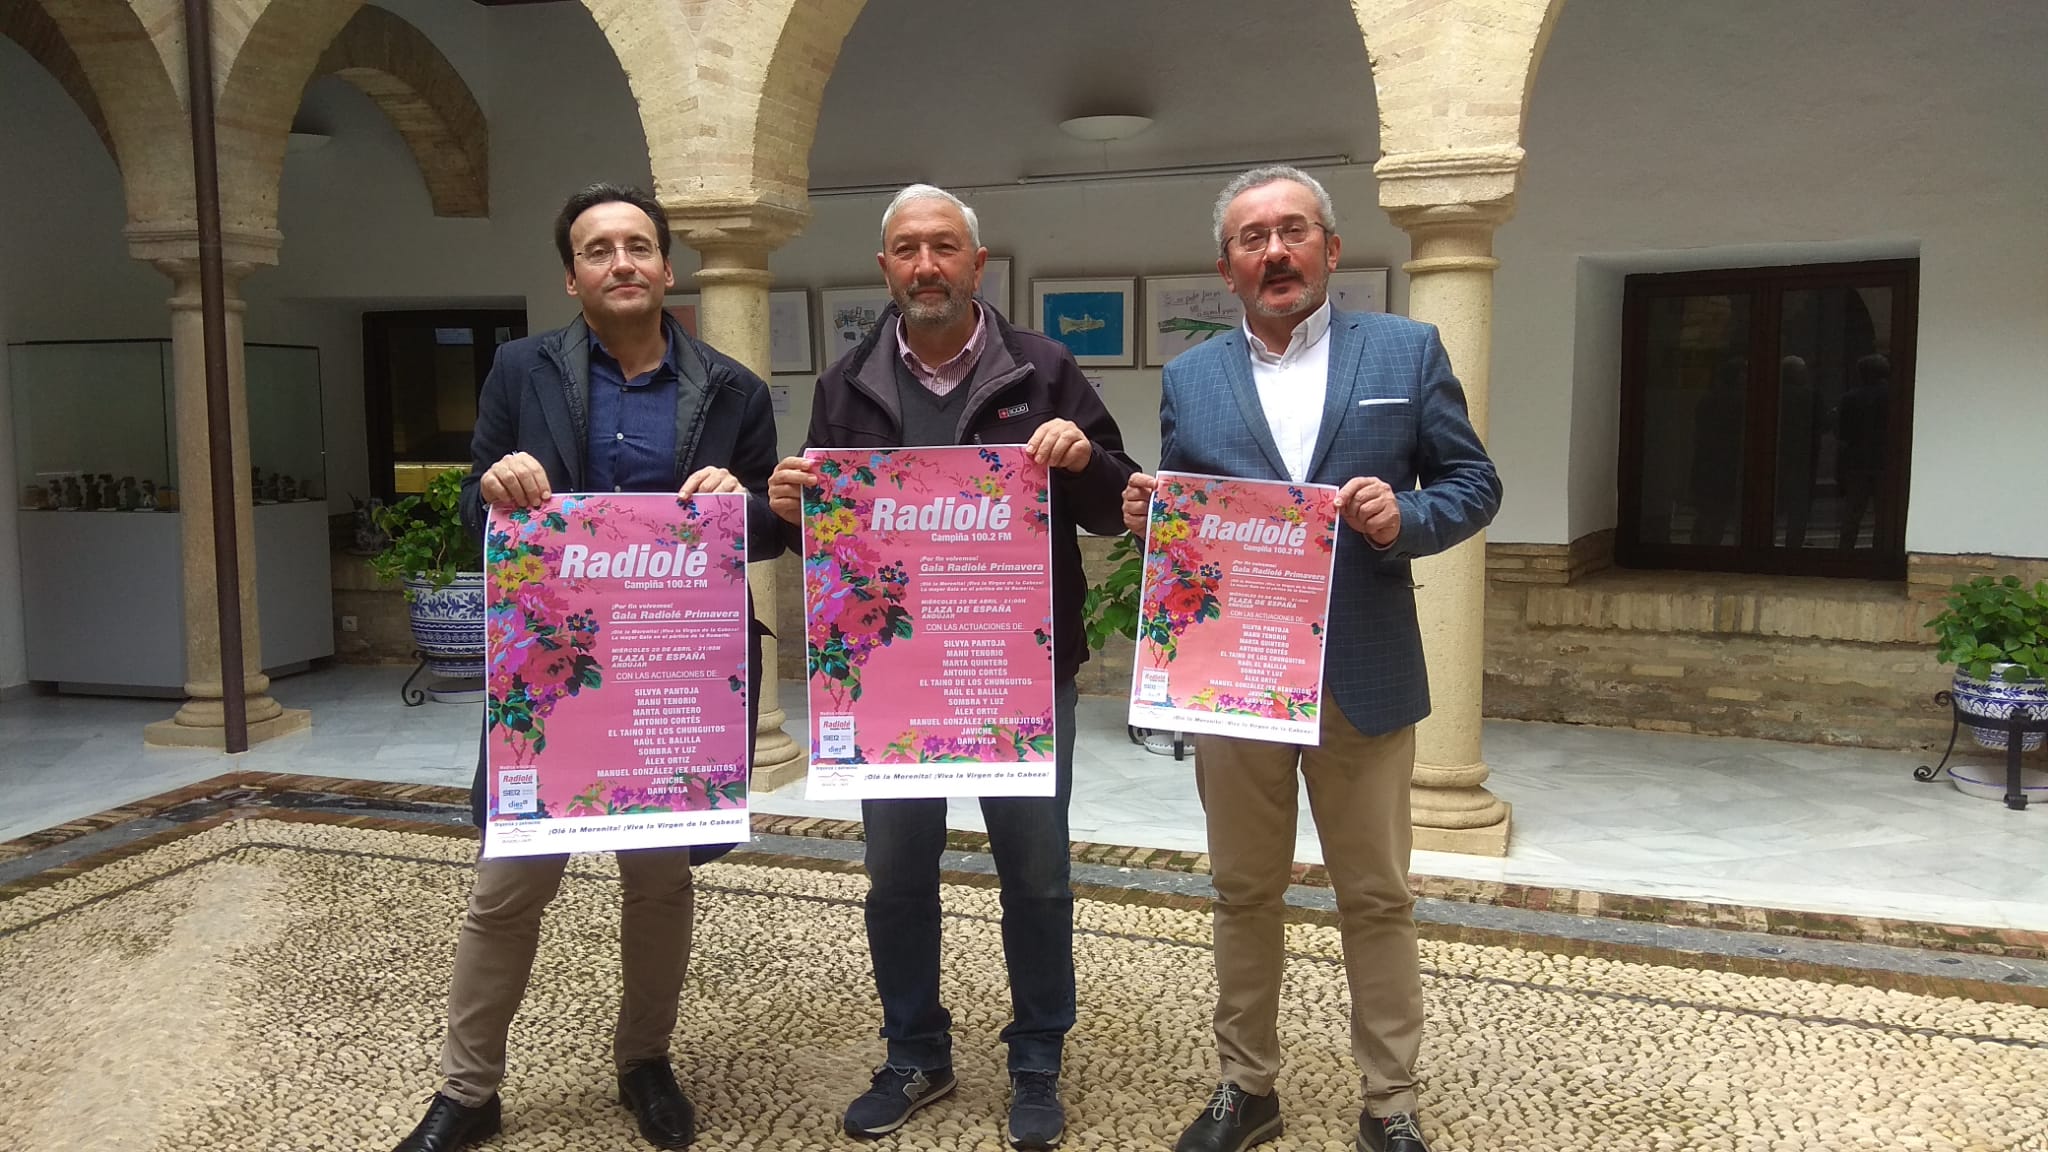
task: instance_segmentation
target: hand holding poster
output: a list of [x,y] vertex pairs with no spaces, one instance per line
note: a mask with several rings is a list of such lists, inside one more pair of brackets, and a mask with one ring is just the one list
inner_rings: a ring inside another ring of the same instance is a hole
[[813,799],[1055,794],[1051,632],[1050,501],[1047,472],[1016,447],[965,446],[885,450],[810,450],[805,456],[817,463],[821,483],[803,494],[804,570],[811,765],[807,795]]
[[1316,745],[1319,740],[1323,656],[1337,524],[1335,487],[1222,478],[1162,471],[1151,503],[1139,608],[1139,636],[1128,723],[1138,727]]
[[752,733],[748,718],[749,605],[745,580],[745,496],[703,495],[684,502],[669,494],[610,494],[599,496],[559,496],[533,509],[491,509],[486,535],[487,753],[489,805],[484,854],[491,857],[739,842],[748,837],[747,783]]

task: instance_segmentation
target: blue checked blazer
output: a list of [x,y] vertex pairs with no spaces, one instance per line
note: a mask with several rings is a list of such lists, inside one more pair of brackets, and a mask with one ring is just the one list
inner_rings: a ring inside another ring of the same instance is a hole
[[[1446,550],[1483,530],[1497,512],[1502,494],[1500,479],[1469,418],[1465,397],[1434,326],[1387,314],[1334,311],[1329,330],[1329,383],[1307,481],[1338,486],[1355,477],[1379,477],[1396,490],[1402,525],[1395,544],[1382,551],[1346,525],[1339,525],[1325,659],[1325,694],[1362,733],[1377,736],[1417,722],[1429,713],[1427,678],[1416,615],[1410,559]],[[1163,375],[1161,469],[1254,479],[1290,480],[1252,379],[1247,338],[1240,326],[1184,353],[1168,363]]]

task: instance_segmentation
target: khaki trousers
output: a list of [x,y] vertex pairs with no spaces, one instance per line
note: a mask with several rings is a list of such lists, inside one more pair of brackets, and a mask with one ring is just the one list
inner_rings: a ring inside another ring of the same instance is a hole
[[1420,1044],[1424,1014],[1411,892],[1406,881],[1412,840],[1409,798],[1415,743],[1413,726],[1378,737],[1366,737],[1349,723],[1325,694],[1319,748],[1206,735],[1197,739],[1196,779],[1205,810],[1214,888],[1214,948],[1218,993],[1214,1022],[1222,1078],[1256,1095],[1271,1092],[1283,1061],[1276,1020],[1284,969],[1284,895],[1290,881],[1297,831],[1297,763],[1304,780],[1337,902],[1351,1002],[1351,1037],[1365,1104],[1375,1116],[1417,1111],[1413,1071]]
[[[457,947],[441,1061],[445,1094],[470,1107],[480,1105],[498,1091],[505,1075],[508,1030],[525,992],[537,949],[542,913],[557,893],[568,859],[566,855],[481,859]],[[615,1064],[621,1072],[638,1065],[667,1059],[689,957],[693,920],[693,889],[688,847],[617,852],[622,888],[621,957],[624,994],[613,1040]]]

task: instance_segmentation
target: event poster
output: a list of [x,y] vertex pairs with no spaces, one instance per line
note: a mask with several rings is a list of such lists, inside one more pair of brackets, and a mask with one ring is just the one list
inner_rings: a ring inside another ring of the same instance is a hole
[[1046,470],[1016,446],[962,446],[884,450],[809,450],[821,482],[803,494],[804,571],[811,766],[806,794],[813,799],[1015,795],[1052,796],[1056,789],[1051,603],[1050,495]]
[[1323,660],[1337,527],[1337,488],[1162,472],[1150,506],[1129,723],[1136,727],[1314,745],[1318,743]]
[[534,509],[491,509],[486,535],[487,757],[489,800],[484,855],[494,857],[741,842],[749,836],[747,785],[752,736],[748,722],[748,616],[745,495],[604,494],[558,496]]

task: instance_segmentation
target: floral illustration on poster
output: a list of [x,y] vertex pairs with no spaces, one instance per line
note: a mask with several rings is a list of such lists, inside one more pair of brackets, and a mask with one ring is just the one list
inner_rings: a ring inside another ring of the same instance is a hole
[[514,855],[729,841],[746,836],[747,778],[751,733],[746,722],[748,674],[744,496],[705,496],[683,502],[668,494],[561,495],[534,509],[492,509],[486,536],[486,746],[491,782],[486,855]]
[[1323,646],[1337,525],[1334,487],[1162,472],[1150,509],[1139,603],[1138,646],[1129,723],[1141,727],[1314,744],[1319,738]]
[[1046,471],[1014,447],[967,446],[894,450],[811,450],[821,482],[806,491],[803,504],[806,667],[811,709],[811,797],[1051,795],[1054,746],[1051,709],[1050,496]]

